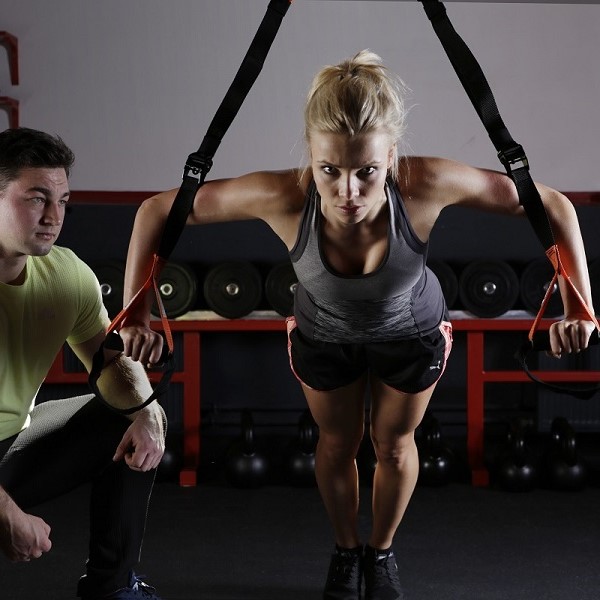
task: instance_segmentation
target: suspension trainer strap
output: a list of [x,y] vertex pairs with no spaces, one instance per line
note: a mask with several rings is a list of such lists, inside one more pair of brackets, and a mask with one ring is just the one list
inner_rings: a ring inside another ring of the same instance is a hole
[[213,158],[225,134],[238,112],[243,102],[261,71],[268,53],[292,0],[271,0],[266,12],[236,75],[217,111],[198,150],[188,156],[184,169],[182,183],[166,222],[158,252],[159,256],[165,259],[170,255],[184,227],[188,215],[192,208],[196,192],[202,186],[211,167]]
[[[168,320],[160,294],[157,279],[160,268],[159,264],[164,261],[155,255],[150,274],[142,287],[131,300],[127,307],[121,310],[107,328],[107,335],[93,357],[91,370],[87,382],[97,398],[114,411],[124,415],[132,414],[146,407],[154,400],[160,397],[167,389],[174,370],[174,342]],[[105,365],[105,350],[123,351],[123,342],[117,331],[118,327],[125,320],[128,310],[139,302],[143,302],[146,294],[150,289],[154,290],[156,301],[164,331],[165,342],[159,364],[163,366],[163,371],[161,379],[154,389],[152,394],[140,405],[126,409],[120,409],[107,402],[103,396],[98,386],[98,381]]]
[[[479,64],[465,42],[458,34],[449,20],[445,6],[438,0],[420,0],[429,19],[452,65],[488,134],[508,175],[514,183],[522,206],[555,271],[552,281],[529,333],[528,340],[518,352],[517,357],[522,367],[530,378],[552,389],[577,393],[572,389],[545,383],[534,377],[527,366],[526,357],[529,351],[549,348],[549,338],[546,332],[536,334],[539,322],[543,315],[558,275],[562,275],[568,286],[595,325],[599,329],[598,322],[574,285],[563,266],[548,216],[538,191],[530,174],[529,163],[523,147],[513,139],[502,119],[491,89]],[[539,341],[540,336],[546,340],[542,345]],[[537,344],[533,343],[536,335],[538,340]]]
[[[515,357],[523,370],[531,380],[555,392],[568,393],[579,398],[588,399],[594,395],[600,388],[598,384],[582,387],[572,387],[567,385],[555,384],[543,381],[532,373],[527,362],[528,356],[533,352],[550,351],[549,331],[537,331],[539,322],[550,299],[554,287],[557,282],[559,270],[555,268],[555,272],[542,301],[541,307],[530,329],[528,339],[516,350]],[[568,275],[563,272],[565,282],[586,312],[588,317],[595,324],[596,329],[592,334],[588,342],[589,345],[598,345],[600,341],[600,328],[596,317],[590,310]],[[551,262],[557,258],[549,256]]]
[[[170,256],[184,228],[198,190],[204,183],[213,163],[213,158],[224,136],[261,71],[266,58],[292,0],[271,0],[264,16],[236,75],[217,111],[198,150],[189,155],[184,168],[182,182],[167,218],[162,234],[158,251],[154,256],[150,273],[145,283],[128,304],[113,320],[108,330],[106,340],[95,354],[88,383],[99,399],[118,412],[125,414],[130,414],[145,407],[165,391],[173,372],[173,338],[158,287],[157,281],[160,271]],[[122,349],[122,342],[116,333],[132,308],[145,301],[146,292],[153,287],[166,339],[161,361],[166,367],[161,380],[150,397],[142,404],[131,409],[117,409],[105,401],[98,388],[97,382],[104,364],[104,348]]]
[[508,175],[515,182],[520,201],[545,251],[555,245],[552,229],[542,202],[529,171],[529,163],[523,147],[513,139],[502,119],[493,94],[481,67],[464,41],[458,34],[449,20],[445,6],[438,0],[420,0],[448,57],[489,136]]

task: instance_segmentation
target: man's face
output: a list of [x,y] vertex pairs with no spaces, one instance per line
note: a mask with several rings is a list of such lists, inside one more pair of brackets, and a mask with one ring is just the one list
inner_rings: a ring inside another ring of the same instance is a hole
[[21,171],[17,179],[11,181],[5,189],[0,192],[0,259],[10,259],[28,255],[41,256],[48,253],[57,239],[62,227],[67,202],[70,194],[67,176],[63,168],[28,168]]

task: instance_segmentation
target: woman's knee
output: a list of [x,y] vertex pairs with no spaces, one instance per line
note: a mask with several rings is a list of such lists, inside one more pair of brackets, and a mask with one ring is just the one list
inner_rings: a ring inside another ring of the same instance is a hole
[[396,469],[400,470],[409,462],[413,461],[417,454],[417,450],[413,431],[408,433],[394,436],[390,438],[379,438],[375,433],[371,432],[371,437],[376,457],[378,464],[387,465]]
[[355,460],[362,440],[363,432],[361,431],[350,434],[340,434],[321,432],[319,436],[318,447],[318,454],[321,459],[325,459],[331,463],[341,463]]

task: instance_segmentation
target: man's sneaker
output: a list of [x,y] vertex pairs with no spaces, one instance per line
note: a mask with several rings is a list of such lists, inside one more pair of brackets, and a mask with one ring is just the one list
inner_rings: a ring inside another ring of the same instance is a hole
[[84,600],[162,600],[155,592],[155,588],[143,582],[144,576],[138,576],[132,570],[129,574],[128,586],[117,590],[107,595],[95,595],[93,591],[84,591],[86,576],[84,576],[79,580],[77,596]]
[[323,596],[323,600],[361,600],[362,572],[362,558],[363,548],[360,546],[353,549],[344,549],[337,547],[331,558],[325,589]]
[[391,549],[384,551],[374,549],[367,545],[365,551],[363,567],[364,571],[365,587],[365,600],[403,600],[405,597],[403,593],[399,579],[398,569],[393,550]]

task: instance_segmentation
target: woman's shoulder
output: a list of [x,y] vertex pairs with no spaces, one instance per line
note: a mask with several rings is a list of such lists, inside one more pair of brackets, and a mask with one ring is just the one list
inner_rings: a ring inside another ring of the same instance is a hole
[[247,174],[230,181],[234,182],[237,196],[244,197],[239,202],[240,206],[247,205],[247,214],[264,220],[270,224],[286,218],[298,215],[302,212],[310,179],[302,169],[290,169],[278,171],[259,171]]
[[432,182],[472,167],[455,160],[437,156],[420,156],[411,155],[400,158],[399,177],[404,180],[415,184]]
[[277,191],[282,191],[286,193],[294,192],[303,196],[305,195],[312,180],[312,171],[308,169],[295,168],[291,169],[276,171],[262,171],[251,174],[255,181],[260,182],[261,187],[268,188]]
[[400,159],[400,165],[397,183],[401,191],[406,195],[431,197],[437,193],[446,195],[450,191],[465,186],[470,186],[474,180],[480,178],[485,171],[455,160],[436,156],[406,156]]
[[286,169],[288,170],[270,171],[257,171],[240,176],[230,181],[235,183],[234,185],[243,187],[267,198],[279,198],[283,197],[291,199],[298,197],[303,197],[308,187],[309,179],[307,180],[303,169]]

